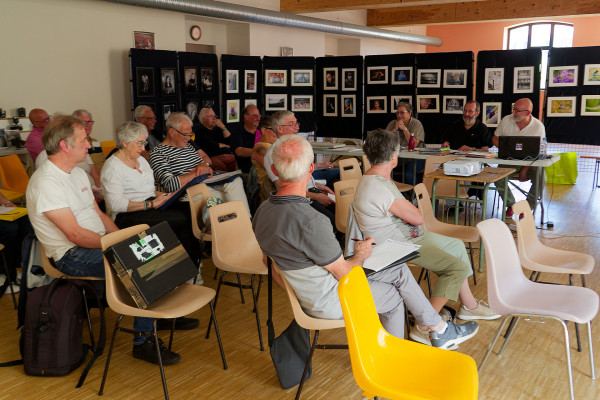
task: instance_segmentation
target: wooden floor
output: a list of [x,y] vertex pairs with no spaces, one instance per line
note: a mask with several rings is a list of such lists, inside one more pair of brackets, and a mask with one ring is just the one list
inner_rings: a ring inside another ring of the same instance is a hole
[[[207,341],[204,336],[209,316],[208,308],[191,315],[200,319],[200,329],[176,332],[174,348],[183,357],[180,363],[165,368],[170,397],[176,399],[292,399],[296,388],[285,390],[280,388],[269,354],[266,339],[267,296],[264,290],[260,298],[260,313],[265,351],[260,351],[250,296],[246,296],[246,304],[241,304],[239,292],[235,288],[225,287],[219,300],[217,314],[229,369],[223,370],[214,333]],[[565,399],[569,396],[562,332],[557,322],[540,323],[523,321],[520,325],[503,356],[492,354],[480,376],[479,399]],[[546,205],[550,220],[556,225],[553,231],[541,231],[544,241],[551,246],[590,253],[598,260],[600,253],[600,200],[600,189],[591,190],[591,174],[581,174],[576,185],[547,187]],[[0,399],[96,399],[106,358],[106,353],[95,363],[82,389],[74,388],[82,368],[65,377],[32,377],[24,374],[22,366],[0,369]],[[117,342],[103,399],[159,399],[163,397],[158,367],[131,357],[131,337],[123,332],[117,335]],[[305,383],[302,399],[360,399],[362,393],[353,378],[347,350],[316,350],[313,362],[313,376]],[[582,337],[584,352],[575,352],[574,331],[571,324],[571,345],[576,399],[600,399],[600,382],[590,380],[587,334]],[[19,358],[16,314],[8,295],[0,298],[0,339],[0,362]],[[483,321],[476,337],[460,346],[459,351],[480,361],[500,321]],[[277,286],[274,291],[276,307],[274,320],[277,334],[291,321],[291,309],[283,292]],[[322,332],[320,338],[322,343],[346,343],[344,330],[333,332]],[[476,297],[486,299],[486,273],[477,273],[478,285],[472,287]],[[213,280],[214,267],[208,259],[202,272],[207,286],[217,286]],[[587,278],[587,285],[596,291],[600,290],[600,266]],[[597,321],[593,327],[596,359],[600,348],[599,329]],[[107,332],[109,339],[116,317],[113,312],[107,311]],[[547,276],[546,280],[567,283],[566,279]],[[166,342],[167,334],[161,333]]]

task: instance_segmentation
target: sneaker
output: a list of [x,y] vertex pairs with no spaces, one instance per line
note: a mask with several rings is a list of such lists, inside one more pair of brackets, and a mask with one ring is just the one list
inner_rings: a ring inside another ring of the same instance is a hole
[[501,315],[495,313],[490,309],[488,304],[482,300],[478,300],[478,305],[475,309],[469,310],[463,305],[461,305],[458,315],[458,318],[462,320],[474,320],[478,319],[485,320],[492,320],[497,319],[501,317]]
[[[155,364],[159,364],[154,340],[153,338],[147,338],[145,342],[141,344],[133,346],[133,357]],[[159,340],[160,352],[163,365],[171,365],[176,363],[180,361],[180,355],[167,349],[164,345],[161,339],[157,339]]]
[[448,325],[446,330],[443,334],[434,331],[430,333],[432,346],[442,349],[451,350],[457,347],[461,343],[473,337],[478,332],[478,324],[472,320],[464,324],[458,325],[451,322],[447,322]]
[[410,328],[409,335],[409,337],[413,340],[420,343],[430,346],[431,346],[430,336],[429,335],[429,331],[424,331],[419,329],[416,323]]
[[[197,328],[199,325],[198,319],[192,318],[180,317],[175,319],[175,330],[189,330]],[[157,330],[171,330],[172,324],[172,319],[158,319],[157,324]]]
[[506,210],[506,218],[509,219],[507,218],[512,218],[513,214],[514,214],[512,208],[512,206],[509,206]]

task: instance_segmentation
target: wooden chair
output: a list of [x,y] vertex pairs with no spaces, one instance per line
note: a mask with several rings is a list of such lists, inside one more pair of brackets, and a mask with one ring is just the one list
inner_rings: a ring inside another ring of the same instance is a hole
[[202,248],[205,241],[212,241],[212,235],[206,232],[205,228],[201,228],[202,212],[208,198],[211,197],[210,192],[206,184],[201,183],[190,187],[186,190],[188,196],[191,215],[191,219],[193,234],[199,241]]
[[353,158],[348,158],[339,160],[340,180],[357,179],[361,179],[362,175],[358,161],[355,157],[351,157]]
[[[117,277],[105,256],[104,259],[106,282],[106,296],[109,307],[120,316],[116,320],[99,394],[102,395],[115,342],[116,332],[121,331],[134,334],[141,334],[133,330],[119,327],[120,323],[125,315],[137,317],[155,318],[153,325],[153,330],[151,334],[155,342],[159,362],[159,366],[165,399],[168,399],[168,392],[165,378],[156,329],[156,318],[177,318],[193,313],[209,303],[211,311],[211,323],[214,319],[218,342],[224,369],[228,369],[227,366],[212,302],[215,295],[214,289],[185,283],[179,286],[153,303],[147,309],[141,309],[136,306],[126,289]],[[109,247],[149,228],[147,224],[134,226],[110,233],[100,238],[103,252]],[[171,329],[171,339],[169,343],[169,349],[171,349],[173,333]],[[140,377],[145,383],[147,377]]]
[[335,221],[337,230],[343,233],[346,233],[346,226],[348,217],[349,207],[353,201],[356,187],[360,179],[349,179],[347,180],[341,180],[334,183],[334,191],[336,200],[335,215]]
[[6,198],[12,201],[21,198],[25,196],[27,186],[29,181],[29,177],[21,160],[16,154],[0,157],[0,180],[2,183],[2,189],[8,192],[2,192],[12,198]]
[[[413,185],[403,183],[399,182],[393,180],[393,182],[401,193],[409,191],[413,189]],[[372,167],[367,157],[364,153],[362,157],[363,163],[363,171],[365,172]]]
[[[425,163],[423,183],[427,189],[427,193],[432,193],[434,179],[425,177],[425,175],[438,169],[442,166],[443,163],[462,157],[449,155],[450,156],[432,156],[427,158]],[[439,179],[436,188],[436,197],[441,196],[456,197],[456,181],[451,180]],[[461,187],[459,190],[459,198],[469,198],[466,189]],[[457,211],[458,213],[458,203],[456,206]],[[468,180],[467,176],[464,180]]]
[[109,155],[112,150],[116,148],[116,142],[113,140],[107,140],[109,141],[105,141],[101,142],[101,148],[104,155],[106,157]]

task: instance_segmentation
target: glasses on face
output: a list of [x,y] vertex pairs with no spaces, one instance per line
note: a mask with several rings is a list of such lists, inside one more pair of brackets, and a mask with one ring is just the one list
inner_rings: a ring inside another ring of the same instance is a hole
[[519,113],[524,112],[531,112],[530,110],[526,109],[519,109],[514,106],[512,108],[513,112]]
[[300,122],[290,122],[290,123],[282,125],[282,126],[287,127],[292,127],[290,128],[298,127],[299,129],[300,125]]
[[49,117],[47,117],[47,118],[39,120],[34,121],[32,121],[36,123],[49,122]]
[[133,143],[140,147],[145,147],[148,142],[149,141],[135,141],[131,142]]
[[152,117],[141,117],[141,118],[149,120],[156,120],[156,117],[154,116]]
[[405,111],[398,111],[397,110],[396,115],[400,115],[409,114],[409,112]]
[[191,137],[194,135],[194,132],[184,133],[180,131],[175,128],[173,128],[174,130],[183,136],[186,137],[190,138]]
[[474,114],[478,111],[476,110],[463,110],[463,113],[468,114]]
[[217,119],[219,118],[215,115],[210,115],[205,118],[212,119]]
[[85,124],[88,125],[92,125],[96,122],[92,120],[88,121],[85,121]]
[[251,117],[256,119],[260,119],[261,118],[261,114],[245,114]]

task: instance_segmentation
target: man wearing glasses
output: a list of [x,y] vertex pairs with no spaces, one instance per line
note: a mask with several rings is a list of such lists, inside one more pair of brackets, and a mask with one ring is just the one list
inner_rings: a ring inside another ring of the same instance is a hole
[[[134,112],[134,116],[136,121],[142,124],[147,127],[148,132],[148,136],[147,140],[146,151],[150,151],[152,149],[161,142],[164,138],[163,131],[162,133],[158,127],[155,131],[156,117],[153,111],[149,106],[144,105],[140,105],[135,108]],[[141,154],[146,158],[148,158],[148,153]]]
[[243,122],[232,134],[231,139],[231,149],[235,155],[238,166],[244,173],[248,173],[252,165],[251,158],[254,145],[257,141],[257,132],[260,137],[259,131],[257,131],[261,116],[261,115],[258,109],[255,105],[248,105],[242,110]]
[[236,160],[229,147],[229,141],[230,133],[222,122],[216,116],[214,111],[209,108],[202,108],[199,114],[200,127],[197,125],[193,127],[195,135],[194,143],[210,157],[213,170],[226,171],[235,171],[237,168]]
[[87,136],[89,144],[90,142],[91,147],[88,152],[97,170],[100,171],[105,161],[104,153],[102,151],[100,142],[96,138],[91,137],[91,133],[95,122],[93,119],[92,115],[88,110],[82,109],[76,109],[72,114],[72,116],[82,119],[85,123],[85,129]]
[[[512,114],[504,117],[499,124],[492,139],[494,145],[499,147],[499,136],[539,136],[541,141],[546,135],[543,123],[536,118],[532,116],[533,104],[529,98],[521,98],[515,102],[512,110]],[[523,166],[520,170],[515,173],[515,178],[522,182],[531,180],[532,184],[527,196],[527,201],[533,211],[537,206],[537,200],[533,194],[537,192],[537,183],[535,178],[537,173],[536,167]],[[514,196],[509,189],[507,196],[507,206],[506,217],[509,218],[513,216],[512,206],[515,202]]]
[[[415,142],[415,147],[424,147],[424,142],[425,136],[424,129],[420,121],[413,117],[413,108],[410,103],[400,102],[397,107],[396,116],[396,120],[391,121],[385,129],[391,132],[398,132],[400,139],[400,146],[403,148],[407,147],[411,136],[414,136]],[[413,172],[415,169],[415,161],[417,173],[423,170],[425,165],[424,160],[411,160],[404,163],[404,182],[410,184],[420,183]]]
[[477,119],[480,114],[480,105],[477,101],[471,100],[464,104],[462,120],[454,122],[447,131],[443,133],[442,141],[443,139],[442,147],[462,151],[472,151],[476,150],[483,151],[488,151],[492,144],[492,136],[487,126]]
[[40,152],[44,150],[42,143],[42,134],[45,127],[49,121],[49,116],[47,112],[42,109],[37,108],[31,110],[29,114],[29,119],[33,126],[32,130],[29,134],[26,140],[25,145],[31,156],[34,162],[36,160]]

